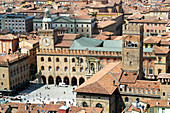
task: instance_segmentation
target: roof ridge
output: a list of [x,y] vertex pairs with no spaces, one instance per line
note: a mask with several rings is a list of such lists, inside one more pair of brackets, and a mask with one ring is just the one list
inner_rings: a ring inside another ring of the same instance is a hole
[[109,95],[109,92],[106,88],[101,85],[101,83],[99,83],[98,81],[96,82],[100,84],[100,86],[101,86],[106,90]]
[[[110,71],[106,73],[98,79],[95,80],[99,80],[104,77],[104,75],[108,74]],[[117,66],[117,65],[121,63],[119,62],[117,62],[117,63],[114,67],[109,70],[111,70]],[[109,64],[110,64],[110,63],[109,62]]]

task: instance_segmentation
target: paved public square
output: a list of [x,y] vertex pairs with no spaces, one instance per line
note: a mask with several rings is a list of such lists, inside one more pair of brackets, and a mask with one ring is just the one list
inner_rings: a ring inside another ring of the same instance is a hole
[[[50,102],[50,101],[54,101],[55,104],[58,101],[66,101],[66,105],[70,105],[71,104],[75,106],[76,104],[76,93],[71,91],[73,91],[73,88],[76,88],[76,86],[61,87],[53,85],[45,85],[33,83],[34,84],[30,84],[30,88],[18,93],[19,94],[14,97],[20,98],[23,100],[21,101],[16,101],[15,99],[15,102],[19,102],[26,103],[24,102],[35,103],[41,103],[41,105],[43,101],[47,104],[51,103]],[[10,101],[12,100],[7,100]]]

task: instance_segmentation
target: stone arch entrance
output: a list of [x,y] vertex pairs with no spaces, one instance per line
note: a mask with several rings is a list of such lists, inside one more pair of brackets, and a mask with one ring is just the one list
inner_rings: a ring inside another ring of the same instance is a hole
[[63,82],[62,81],[60,76],[57,76],[56,79],[56,84],[59,85],[59,82]]
[[46,77],[45,76],[41,76],[41,83],[46,84]]
[[71,84],[72,86],[77,85],[77,81],[76,77],[73,77],[71,81]]
[[48,84],[54,84],[54,80],[52,76],[49,76],[48,80]]
[[69,78],[68,77],[64,77],[64,83],[67,85],[69,85]]
[[79,85],[80,85],[85,82],[85,80],[82,76],[79,80]]

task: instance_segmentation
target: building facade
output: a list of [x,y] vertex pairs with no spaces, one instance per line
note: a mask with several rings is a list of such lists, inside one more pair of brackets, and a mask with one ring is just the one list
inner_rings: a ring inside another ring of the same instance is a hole
[[12,29],[14,32],[19,33],[25,33],[29,32],[33,30],[33,22],[32,24],[34,16],[29,16],[26,14],[16,14],[18,15],[14,14],[7,14],[5,17],[5,29]]
[[20,89],[20,88],[25,86],[28,83],[29,79],[29,68],[28,70],[29,64],[29,58],[27,54],[19,54],[13,53],[15,54],[8,54],[0,57],[2,59],[0,63],[0,76],[1,74],[0,81],[0,89],[1,93],[5,95],[11,93],[13,93]]

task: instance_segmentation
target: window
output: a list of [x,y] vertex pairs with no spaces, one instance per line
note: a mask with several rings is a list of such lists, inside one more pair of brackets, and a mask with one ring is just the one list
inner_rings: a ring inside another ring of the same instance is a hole
[[28,69],[28,64],[26,64],[26,69]]
[[72,62],[75,62],[75,58],[72,58]]
[[161,73],[162,69],[158,69],[158,74]]
[[72,70],[74,73],[76,71],[75,67],[73,67]]
[[154,25],[157,26],[157,24]]
[[84,107],[88,107],[87,103],[85,102],[83,102],[82,105]]
[[148,44],[145,44],[145,48],[148,48]]
[[87,26],[88,28],[88,25]]
[[41,70],[44,70],[44,66],[41,66]]
[[153,44],[151,44],[151,48],[153,48]]
[[83,23],[82,26],[83,28]]
[[100,61],[103,62],[103,60],[104,59],[100,58]]
[[149,69],[149,74],[153,74],[153,68],[151,66]]
[[51,62],[51,58],[49,56],[48,61],[49,62]]
[[154,113],[154,108],[150,108],[150,113]]
[[80,70],[80,72],[83,72],[83,67],[81,67]]
[[136,101],[136,103],[139,103],[139,98],[137,98]]
[[81,63],[83,63],[83,59],[81,57],[80,62]]
[[89,31],[87,28],[87,33]]
[[60,69],[58,65],[56,68],[56,71],[59,71]]
[[115,62],[118,60],[114,59],[114,63]]
[[20,70],[22,73],[22,67],[21,65]]
[[149,23],[147,23],[147,26],[149,26]]
[[107,59],[107,62],[110,62],[110,59]]
[[3,74],[2,76],[4,79],[5,75],[5,74]]
[[64,58],[64,62],[67,62],[67,58]]
[[56,62],[59,62],[59,58],[56,58]]
[[162,57],[158,57],[158,63],[162,63],[161,62]]
[[149,32],[149,29],[147,29],[147,32]]
[[149,59],[149,63],[153,62],[151,61],[153,60]]
[[66,67],[65,66],[64,71],[67,71],[69,69]]
[[165,113],[165,108],[162,108],[162,113]]
[[143,68],[143,71],[146,76],[146,68]]
[[83,28],[82,31],[83,32],[84,32]]
[[41,57],[41,61],[44,61],[44,57]]
[[100,70],[103,69],[103,66],[100,66]]
[[50,65],[48,69],[49,69],[50,72],[52,69],[52,67]]
[[1,85],[3,85],[3,82],[1,82]]
[[127,96],[125,99],[125,102],[128,102],[129,100]]
[[71,32],[73,32],[73,29],[71,29]]
[[98,104],[97,102],[96,107],[102,108],[102,106],[99,102]]

